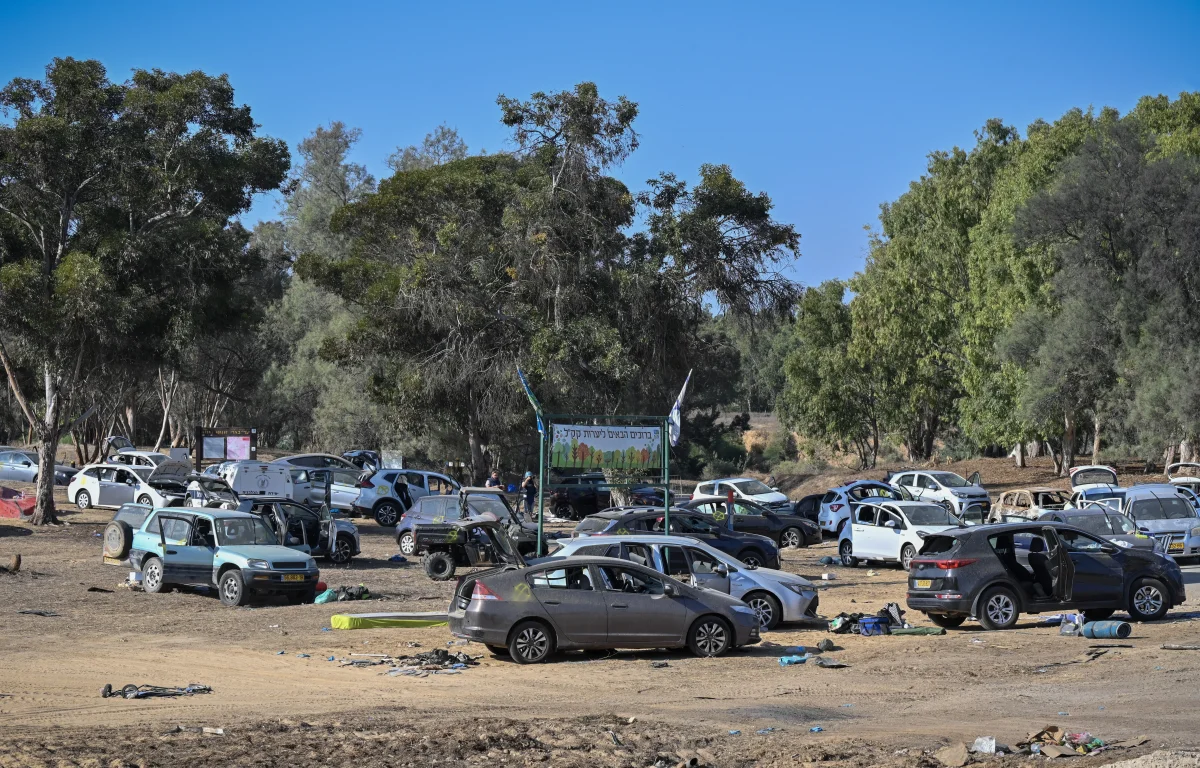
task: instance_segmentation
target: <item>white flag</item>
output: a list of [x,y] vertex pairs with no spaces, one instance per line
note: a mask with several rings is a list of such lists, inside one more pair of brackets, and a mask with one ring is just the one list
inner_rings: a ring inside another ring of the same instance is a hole
[[669,440],[672,447],[676,446],[680,438],[682,415],[682,405],[692,373],[690,369],[682,388],[670,412],[669,419]]

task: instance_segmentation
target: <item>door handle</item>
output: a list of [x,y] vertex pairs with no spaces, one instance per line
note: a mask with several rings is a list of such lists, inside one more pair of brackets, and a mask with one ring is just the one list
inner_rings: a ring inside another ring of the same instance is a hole
[[543,604],[548,605],[559,605],[560,601],[543,600]]
[[611,607],[615,609],[627,609],[629,605],[625,604],[612,604]]
[[166,554],[173,555],[177,554],[179,553],[175,550],[166,550]]

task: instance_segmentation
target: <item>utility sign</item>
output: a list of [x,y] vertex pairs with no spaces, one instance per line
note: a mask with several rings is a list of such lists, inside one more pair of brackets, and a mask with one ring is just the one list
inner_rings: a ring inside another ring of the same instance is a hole
[[611,469],[640,472],[662,469],[662,428],[657,426],[620,426],[552,424],[551,466],[560,469]]

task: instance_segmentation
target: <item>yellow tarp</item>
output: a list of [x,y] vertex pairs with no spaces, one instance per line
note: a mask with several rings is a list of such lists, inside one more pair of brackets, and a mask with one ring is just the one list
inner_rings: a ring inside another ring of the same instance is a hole
[[402,614],[378,613],[380,614],[339,614],[331,616],[331,625],[333,629],[344,630],[375,628],[419,628],[445,626],[449,623],[445,614],[424,614],[420,613]]

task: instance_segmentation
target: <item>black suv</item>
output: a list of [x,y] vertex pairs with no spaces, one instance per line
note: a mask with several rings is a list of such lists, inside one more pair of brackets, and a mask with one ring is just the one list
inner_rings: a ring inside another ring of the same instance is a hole
[[[755,502],[743,499],[733,499],[732,527],[736,531],[761,535],[770,538],[780,547],[803,547],[821,542],[821,533],[817,524],[802,516],[777,512]],[[698,512],[707,516],[718,525],[729,525],[729,501],[709,498],[684,502],[680,507]]]
[[[751,567],[780,568],[779,551],[774,541],[767,537],[730,530],[714,523],[713,519],[695,511],[673,508],[670,512],[670,534],[694,537],[721,551],[731,555]],[[664,533],[664,512],[663,508],[627,507],[607,510],[587,517],[576,526],[574,535],[611,535]]]
[[[552,514],[563,519],[579,520],[586,516],[611,507],[611,490],[603,473],[585,473],[559,479],[557,484],[567,486],[554,488],[549,495],[548,504]],[[644,486],[635,486],[629,490],[630,502],[635,505],[663,506],[663,489]]]
[[1021,613],[1082,611],[1087,621],[1101,620],[1122,609],[1138,622],[1163,619],[1169,609],[1185,601],[1183,577],[1178,565],[1168,557],[1147,550],[1123,548],[1071,526],[1056,523],[1034,522],[967,527],[927,536],[919,554],[910,564],[907,607],[924,612],[937,626],[957,627],[972,615],[988,630],[1014,627]]

